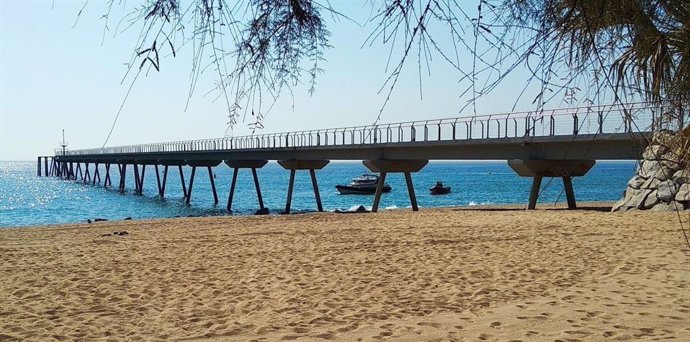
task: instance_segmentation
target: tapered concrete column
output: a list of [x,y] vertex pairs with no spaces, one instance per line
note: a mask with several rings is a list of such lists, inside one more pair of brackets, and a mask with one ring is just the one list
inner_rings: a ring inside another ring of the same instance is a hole
[[535,209],[542,181],[542,176],[534,176],[529,197],[527,209],[532,210],[530,209]]
[[164,198],[167,181],[168,169],[171,166],[177,166],[179,172],[181,185],[183,192],[183,198],[187,199],[187,189],[184,177],[182,166],[186,165],[186,160],[157,160],[156,163],[164,166],[164,171],[162,184],[159,184],[159,197]]
[[[80,178],[82,181],[84,178],[84,176],[82,172],[81,166],[81,162],[77,162],[76,170],[74,176],[74,180],[76,181]],[[78,173],[79,177],[78,179],[77,175]]]
[[218,198],[215,183],[214,175],[210,166],[207,166],[208,173],[212,189],[214,200],[214,205],[218,204]]
[[190,204],[192,192],[193,190],[193,185],[195,177],[196,169],[197,168],[196,166],[192,166],[192,170],[190,178],[189,186],[187,188],[187,192],[186,203],[189,204]]
[[85,168],[84,172],[83,181],[85,184],[91,181],[91,177],[89,167],[90,163],[89,162],[85,162]]
[[125,190],[126,172],[126,168],[127,164],[125,163],[121,164],[118,164],[120,171],[120,179],[119,190],[120,192],[124,192]]
[[111,163],[105,163],[106,177],[105,175],[104,184],[104,188],[106,188],[112,185],[112,184],[109,171],[110,169]]
[[281,160],[277,162],[285,169],[290,171],[290,178],[287,197],[285,212],[286,214],[290,212],[292,196],[294,186],[295,170],[310,170],[314,192],[318,210],[322,213],[323,209],[316,179],[315,170],[319,170],[326,166],[331,161],[327,160]]
[[[117,159],[116,162],[121,165],[120,171],[121,175],[120,191],[124,193],[126,189],[127,166],[131,164],[136,170],[137,167],[135,159]],[[138,187],[138,174],[133,171],[134,176],[135,186],[135,194]]]
[[394,172],[400,172],[404,173],[408,190],[408,193],[413,211],[419,211],[411,175],[412,172],[417,172],[427,165],[428,160],[390,160],[382,159],[380,160],[366,160],[362,162],[370,171],[380,173],[379,182],[375,194],[374,202],[372,206],[372,212],[377,212],[379,207],[380,199],[384,185],[385,180],[387,173]]
[[569,176],[563,176],[562,178],[564,186],[564,189],[569,209],[575,209],[576,207],[576,203],[574,194],[574,190],[572,184],[571,177]]
[[[160,198],[161,197],[163,197],[162,185],[161,183],[160,174],[158,166],[158,164],[154,164],[154,168],[156,173],[157,184]],[[166,165],[164,168],[164,181],[167,177],[167,172],[168,168]]]
[[265,209],[261,192],[258,177],[256,170],[266,165],[268,161],[266,160],[226,160],[224,163],[233,169],[233,174],[230,191],[228,199],[227,208],[228,212],[232,212],[232,205],[239,169],[244,168],[248,168],[252,170],[253,178],[260,209],[259,213],[264,213]]
[[141,195],[142,193],[142,191],[140,187],[141,182],[140,181],[140,177],[139,168],[138,164],[134,163],[133,166],[134,175],[135,187],[135,194]]
[[380,199],[385,183],[387,172],[380,172],[380,174],[377,186],[375,193],[375,196],[374,201],[372,207],[372,212],[377,212],[379,207]]
[[143,194],[144,179],[145,179],[146,168],[147,164],[142,164],[142,167],[139,179],[139,190],[140,194]]
[[183,170],[182,165],[178,165],[178,167],[183,194],[184,198],[186,199],[188,196],[187,188],[185,183]]
[[[146,166],[151,165],[157,166],[159,160],[153,159],[135,159],[135,163],[141,165],[141,172],[139,172],[138,168],[135,164],[135,178],[136,183],[137,191],[139,195],[143,195],[144,182],[145,178],[146,170]],[[158,172],[157,175],[158,177]]]
[[568,205],[568,209],[576,209],[576,202],[572,182],[572,177],[583,176],[594,166],[596,160],[509,160],[508,164],[519,176],[526,177],[533,177],[533,181],[527,208],[528,210],[535,209],[537,200],[540,193],[541,182],[543,177],[561,177],[563,182]]

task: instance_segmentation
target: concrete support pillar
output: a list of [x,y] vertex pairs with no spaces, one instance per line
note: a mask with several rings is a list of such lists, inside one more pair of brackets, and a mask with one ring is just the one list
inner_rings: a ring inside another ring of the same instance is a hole
[[317,207],[320,212],[323,211],[323,208],[318,188],[316,177],[315,170],[319,170],[326,166],[331,161],[327,160],[281,160],[277,162],[285,169],[290,171],[290,177],[285,212],[286,214],[290,212],[292,197],[294,186],[294,181],[296,170],[310,170],[315,197],[317,203]]
[[106,188],[112,185],[111,178],[109,172],[111,164],[112,163],[105,163],[106,177],[105,175],[104,184],[104,188]]
[[321,199],[319,191],[316,177],[314,169],[309,169],[313,188],[317,205],[317,208],[319,212],[323,212],[323,208]]
[[527,210],[528,209],[530,210],[535,209],[542,181],[542,176],[534,176],[529,197]]
[[562,178],[568,206],[569,209],[575,209],[576,207],[576,202],[574,194],[574,190],[572,185],[572,181],[570,176],[563,176]]
[[218,198],[216,189],[215,184],[214,176],[212,170],[210,166],[207,166],[209,178],[211,184],[214,200],[214,205],[217,205],[218,203]]
[[83,179],[84,184],[86,184],[91,181],[91,177],[89,167],[90,162],[85,162],[85,167]]
[[227,210],[228,212],[232,212],[232,201],[233,203],[235,189],[238,172],[239,168],[234,168],[231,183],[227,206]]
[[[160,198],[161,197],[163,197],[162,187],[159,170],[158,165],[159,164],[154,164],[154,169],[156,173],[157,185]],[[165,173],[164,177],[167,178],[167,171],[168,167],[166,165],[165,168]]]
[[140,195],[142,194],[142,191],[140,187],[140,180],[139,165],[136,163],[133,164],[134,177],[135,187],[135,192],[133,193]]
[[375,193],[375,196],[374,201],[372,207],[372,212],[377,212],[378,210],[379,205],[382,192],[384,186],[387,173],[387,172],[383,171],[385,172],[380,172],[380,174],[377,186]]
[[380,199],[384,185],[387,173],[394,172],[400,172],[404,173],[413,212],[419,210],[413,185],[411,174],[413,172],[417,172],[427,165],[428,160],[392,160],[382,159],[380,160],[367,160],[362,162],[370,171],[380,173],[379,180],[375,194],[374,202],[372,206],[372,212],[377,212],[379,207]]
[[92,185],[95,185],[97,181],[99,184],[101,181],[101,179],[99,169],[99,163],[94,163],[95,165],[94,167],[95,169],[93,174]]
[[267,164],[267,160],[226,160],[225,164],[232,168],[233,168],[233,174],[230,191],[228,198],[227,208],[228,212],[232,212],[232,204],[234,196],[238,174],[239,169],[244,168],[250,168],[252,171],[254,182],[255,187],[260,208],[260,212],[264,213],[265,209],[261,192],[257,173],[256,169],[264,166]]
[[42,157],[38,157],[37,164],[37,177],[41,177],[42,175],[41,164],[42,166]]
[[252,170],[253,178],[257,195],[257,199],[260,207],[260,209],[263,213],[265,210],[265,208],[259,183],[256,167],[251,169]]
[[182,165],[178,165],[178,167],[180,178],[184,198],[187,198],[188,196],[187,188],[185,183],[183,169],[182,170]]
[[[143,195],[143,189],[145,174],[147,163],[147,162],[138,160],[132,165],[134,166],[135,188],[135,194],[142,195]],[[139,169],[139,167],[138,163],[141,163],[141,169]]]
[[284,213],[289,215],[290,211],[293,192],[295,175],[296,171],[295,169],[290,169],[290,174],[288,190],[286,202],[286,205]]
[[[187,184],[186,184],[183,170],[183,166],[188,164],[186,160],[149,160],[147,163],[155,165],[157,177],[158,185],[158,191],[161,198],[165,198],[165,192],[167,184],[168,172],[170,167],[177,167],[179,173],[181,186],[183,193],[183,198],[185,199],[188,197]],[[164,167],[163,172],[163,178],[161,182],[160,177],[158,167],[159,163]]]
[[414,190],[413,184],[410,172],[404,172],[405,177],[408,190],[409,197],[410,197],[411,204],[413,211],[417,211],[419,210],[418,205],[416,200],[416,196]]
[[51,157],[44,157],[44,169],[45,177],[48,177],[49,175],[49,164],[48,159]]
[[[75,181],[79,179],[83,180],[84,179],[84,175],[83,175],[81,167],[81,163],[79,162],[77,162],[76,170],[74,175],[74,179]],[[77,178],[77,173],[80,176],[78,177]]]
[[192,166],[192,170],[190,178],[189,187],[188,185],[187,190],[186,203],[189,204],[190,204],[192,192],[193,190],[193,186],[195,175],[196,170],[196,166]]
[[139,188],[140,194],[143,194],[143,189],[145,177],[146,168],[147,164],[142,164],[142,167],[139,179]]
[[121,164],[118,164],[120,171],[120,179],[119,190],[120,192],[124,192],[125,190],[126,172],[126,168],[127,164],[125,163]]
[[540,188],[543,177],[558,177],[562,178],[568,206],[568,209],[576,209],[576,202],[572,182],[572,177],[583,176],[594,166],[596,160],[509,160],[508,164],[519,176],[526,177],[533,177],[533,181],[528,202],[527,209],[531,210],[536,208],[536,204],[540,193]]
[[[223,161],[219,160],[186,160],[187,164],[192,167],[192,173],[191,173],[189,186],[187,189],[186,203],[189,204],[191,200],[194,179],[197,167],[206,167],[208,170],[214,198],[214,203],[217,204],[218,203],[217,194],[215,186],[215,182],[213,178],[212,168],[218,165]],[[181,165],[180,168],[181,171]]]

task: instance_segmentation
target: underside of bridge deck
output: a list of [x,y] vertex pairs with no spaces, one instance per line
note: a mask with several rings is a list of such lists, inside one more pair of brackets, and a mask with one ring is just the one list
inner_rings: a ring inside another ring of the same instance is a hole
[[269,162],[266,160],[244,160],[240,161],[226,160],[224,163],[233,169],[233,173],[227,206],[228,212],[232,212],[232,204],[234,196],[239,169],[243,168],[247,168],[251,169],[258,200],[260,208],[254,213],[263,215],[268,214],[268,210],[264,205],[257,172],[256,170],[264,166]]
[[428,160],[395,160],[383,159],[381,160],[366,160],[362,162],[370,171],[381,173],[378,182],[372,207],[372,212],[377,212],[385,183],[386,175],[392,172],[399,172],[404,173],[405,178],[412,209],[414,212],[419,210],[411,176],[411,172],[419,172],[422,168],[428,164]]
[[569,209],[576,209],[576,202],[572,182],[572,177],[584,176],[595,164],[595,160],[509,160],[508,164],[519,176],[526,177],[532,177],[533,179],[527,210],[535,209],[537,200],[540,193],[541,183],[543,177],[561,177],[564,185],[564,189]]
[[278,163],[285,169],[290,170],[290,175],[286,205],[284,213],[289,214],[290,213],[293,190],[296,170],[309,170],[311,178],[318,211],[323,213],[323,208],[318,186],[315,170],[319,170],[325,167],[330,161],[328,160],[316,160],[294,159],[288,160],[278,160]]
[[[239,168],[251,168],[260,210],[256,213],[267,213],[262,197],[257,171],[270,160],[275,160],[290,173],[285,212],[290,213],[296,170],[309,170],[318,210],[323,211],[315,171],[323,168],[332,160],[362,160],[371,171],[380,173],[380,182],[375,194],[372,211],[378,211],[382,189],[387,173],[402,172],[405,177],[413,210],[418,210],[411,173],[421,170],[429,160],[509,160],[509,165],[521,176],[534,178],[527,208],[534,209],[538,198],[542,177],[562,177],[569,208],[574,209],[576,205],[571,178],[584,175],[593,165],[595,159],[638,159],[644,146],[646,134],[636,133],[613,133],[566,136],[528,136],[516,138],[497,138],[389,143],[351,145],[327,145],[291,147],[164,152],[71,154],[38,158],[37,174],[53,175],[67,179],[93,183],[101,182],[99,163],[105,166],[104,188],[111,186],[110,166],[117,165],[119,175],[119,191],[124,192],[128,168],[133,167],[135,194],[143,194],[146,167],[153,165],[155,169],[159,197],[164,198],[169,167],[177,167],[185,201],[190,204],[197,168],[202,167],[207,169],[215,203],[218,199],[212,168],[223,162],[234,170],[227,206],[228,211],[232,213],[232,205]],[[191,167],[189,183],[185,182],[183,166]],[[95,170],[91,174],[90,163],[94,164]],[[163,167],[162,178],[159,166]]]

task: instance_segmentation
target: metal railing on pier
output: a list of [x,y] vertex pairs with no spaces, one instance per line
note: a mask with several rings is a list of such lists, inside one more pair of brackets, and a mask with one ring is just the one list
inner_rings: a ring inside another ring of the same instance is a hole
[[[640,102],[620,105],[605,105],[558,109],[505,113],[477,116],[378,124],[374,125],[274,133],[219,138],[144,144],[64,151],[64,155],[82,155],[144,153],[276,149],[330,146],[349,146],[379,144],[395,144],[437,141],[453,141],[479,139],[551,136],[645,132],[653,131],[659,124],[664,107],[657,104]],[[63,149],[57,149],[54,155],[63,155]]]

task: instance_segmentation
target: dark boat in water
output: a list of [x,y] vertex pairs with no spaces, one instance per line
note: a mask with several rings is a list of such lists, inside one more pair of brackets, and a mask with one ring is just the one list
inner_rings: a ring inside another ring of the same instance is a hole
[[[379,177],[375,175],[369,174],[365,174],[358,177],[354,178],[350,184],[346,185],[336,185],[336,189],[342,194],[374,194],[379,181]],[[391,188],[388,184],[384,183],[382,190],[383,194],[391,191]]]
[[451,188],[449,187],[444,186],[442,182],[441,181],[437,181],[436,185],[430,188],[431,195],[436,195],[447,194],[451,192]]

